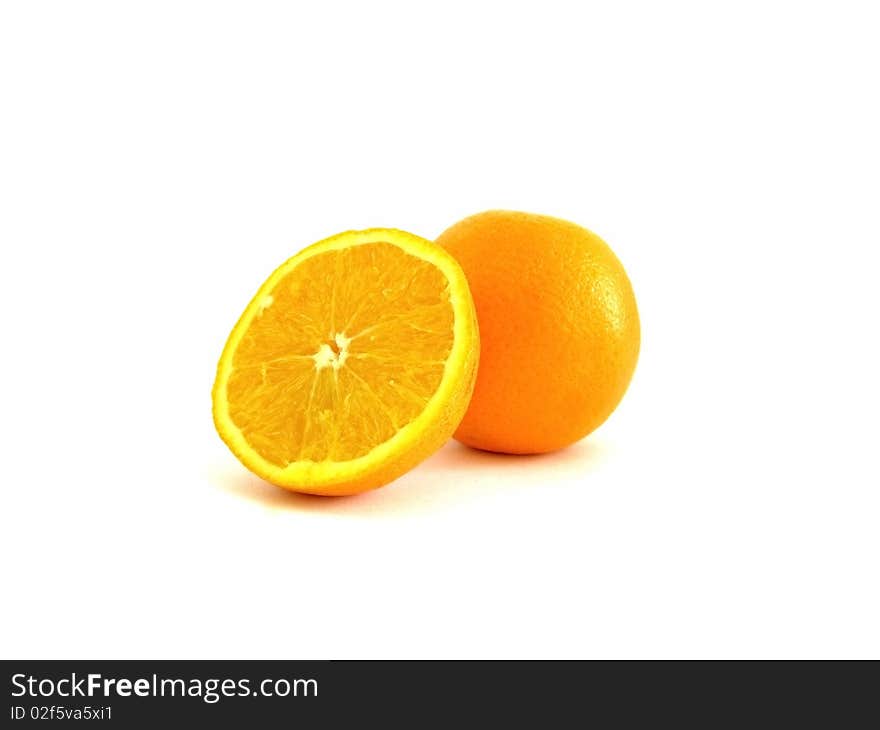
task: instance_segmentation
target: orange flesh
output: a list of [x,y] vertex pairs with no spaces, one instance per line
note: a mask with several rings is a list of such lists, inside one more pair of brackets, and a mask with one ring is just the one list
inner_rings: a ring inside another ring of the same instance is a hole
[[454,314],[445,277],[437,268],[391,244],[379,242],[327,251],[306,259],[282,279],[264,299],[236,349],[227,386],[230,417],[252,448],[269,462],[282,468],[295,461],[344,461],[362,457],[417,417],[439,386],[453,341]]

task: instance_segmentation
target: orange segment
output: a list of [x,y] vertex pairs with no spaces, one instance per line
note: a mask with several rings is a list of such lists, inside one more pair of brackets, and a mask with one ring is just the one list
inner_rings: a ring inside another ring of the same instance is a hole
[[339,235],[308,248],[280,267],[258,292],[231,335],[220,362],[214,393],[214,414],[219,433],[245,465],[264,478],[287,488],[323,494],[348,494],[384,484],[431,453],[449,438],[465,410],[475,378],[478,343],[473,306],[462,271],[451,257],[436,245],[401,231],[378,229]]

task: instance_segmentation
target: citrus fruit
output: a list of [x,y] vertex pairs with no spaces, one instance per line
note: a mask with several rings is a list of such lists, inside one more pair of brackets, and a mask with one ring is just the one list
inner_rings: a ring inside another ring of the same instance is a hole
[[620,402],[633,374],[639,352],[640,328],[634,293],[623,266],[605,242],[585,228],[557,218],[520,212],[488,211],[462,220],[441,234],[437,242],[454,255],[466,273],[477,311],[481,341],[481,356],[476,386],[470,405],[455,435],[461,442],[480,449],[517,454],[549,452],[576,442],[602,424]]
[[213,391],[213,417],[220,436],[245,466],[267,481],[295,491],[327,495],[353,494],[386,484],[416,465],[450,438],[465,411],[474,383],[480,349],[474,307],[463,272],[453,258],[437,245],[406,232],[386,228],[341,233],[306,248],[279,267],[261,287],[233,329],[220,359]]

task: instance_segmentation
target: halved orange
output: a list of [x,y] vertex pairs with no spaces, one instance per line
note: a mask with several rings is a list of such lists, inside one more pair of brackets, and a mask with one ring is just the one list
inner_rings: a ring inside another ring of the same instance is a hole
[[341,233],[308,247],[280,266],[260,288],[232,331],[221,356],[213,391],[213,416],[218,433],[242,463],[261,478],[294,491],[327,495],[355,494],[388,483],[416,465],[449,439],[465,413],[475,382],[480,346],[474,306],[463,271],[441,247],[414,235],[390,228]]

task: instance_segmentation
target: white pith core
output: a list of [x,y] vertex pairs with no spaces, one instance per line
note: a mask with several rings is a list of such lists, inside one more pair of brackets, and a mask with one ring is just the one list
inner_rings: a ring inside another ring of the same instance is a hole
[[339,370],[344,364],[348,356],[348,348],[351,342],[351,338],[347,337],[344,333],[337,333],[331,337],[329,342],[322,343],[313,357],[316,369],[319,370],[327,367],[331,367],[335,370]]

